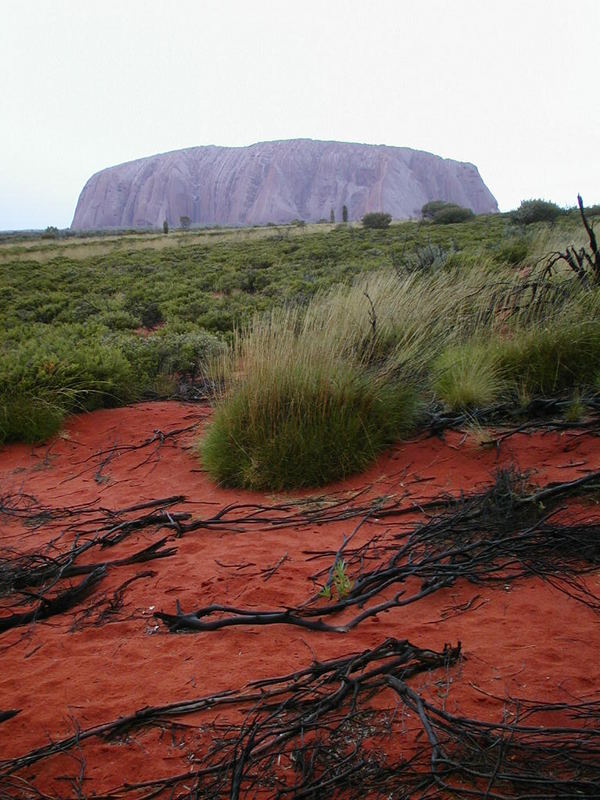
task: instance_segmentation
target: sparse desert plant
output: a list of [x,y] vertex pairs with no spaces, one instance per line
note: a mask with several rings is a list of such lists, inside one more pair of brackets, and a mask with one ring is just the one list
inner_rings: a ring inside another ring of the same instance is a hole
[[587,407],[578,390],[573,395],[570,402],[565,411],[564,417],[567,422],[574,423],[580,422],[585,416],[587,411]]
[[465,433],[468,434],[469,438],[477,448],[486,449],[490,449],[497,446],[497,439],[489,428],[483,426],[475,420],[471,420],[465,427]]
[[337,600],[342,600],[346,599],[352,590],[353,586],[353,582],[348,575],[346,562],[342,558],[338,558],[335,563],[331,576],[328,582],[321,592],[321,596],[329,600],[332,598],[332,585]]
[[347,567],[345,561],[342,559],[338,559],[335,564],[333,578],[333,583],[338,597],[341,601],[346,598],[352,590],[353,584],[347,573]]

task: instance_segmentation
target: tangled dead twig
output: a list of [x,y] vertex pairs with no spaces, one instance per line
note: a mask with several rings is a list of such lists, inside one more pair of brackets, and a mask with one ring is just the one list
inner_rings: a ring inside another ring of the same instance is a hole
[[[232,626],[284,624],[333,633],[347,633],[369,617],[413,603],[462,579],[475,584],[507,584],[527,576],[541,577],[563,592],[596,610],[600,610],[600,597],[585,585],[584,575],[600,564],[600,522],[565,524],[552,524],[552,511],[540,518],[539,504],[563,498],[599,481],[600,473],[592,473],[580,479],[551,486],[529,493],[524,490],[524,477],[511,471],[499,471],[495,485],[485,492],[457,503],[451,511],[405,533],[396,534],[392,543],[378,547],[392,553],[371,570],[364,570],[362,554],[372,543],[353,553],[349,563],[360,565],[347,596],[324,606],[320,593],[293,608],[252,610],[216,604],[185,614],[177,602],[176,614],[159,611],[154,614],[172,631],[213,631]],[[408,586],[409,578],[420,580],[420,587],[407,594],[405,588],[374,606],[367,603],[394,585]],[[355,607],[363,609],[358,615],[343,623],[335,624],[325,621]],[[375,505],[377,517],[392,517],[403,510]],[[357,528],[336,553],[336,564],[341,551],[356,533]],[[374,515],[370,508],[364,519]]]
[[381,722],[381,713],[369,710],[368,700],[385,689],[388,676],[395,676],[403,681],[422,673],[455,665],[460,657],[460,647],[447,646],[440,652],[420,648],[405,640],[388,639],[375,648],[324,662],[316,662],[292,674],[250,683],[243,689],[162,706],[149,707],[100,725],[85,729],[77,729],[74,735],[51,743],[17,758],[0,761],[0,782],[7,780],[41,761],[80,747],[91,738],[120,742],[142,728],[169,725],[172,721],[191,714],[214,713],[220,706],[243,710],[242,722],[229,724],[222,735],[216,723],[207,724],[201,752],[196,754],[191,770],[166,778],[126,785],[107,793],[105,797],[135,797],[143,790],[160,790],[194,784],[193,797],[246,797],[249,790],[259,786],[274,789],[276,796],[306,797],[325,788],[368,787],[366,782],[401,776],[408,766],[400,761],[390,769],[371,753],[361,753],[361,744],[368,740]]
[[[84,748],[92,738],[121,746],[151,727],[179,732],[190,766],[183,772],[113,787],[100,795],[107,800],[159,797],[228,798],[263,797],[278,800],[288,797],[337,797],[352,800],[368,797],[434,798],[443,793],[460,799],[499,800],[600,797],[600,701],[557,703],[503,699],[502,721],[487,722],[453,714],[431,703],[408,683],[414,676],[457,665],[461,648],[446,646],[442,652],[422,649],[405,640],[387,639],[375,648],[324,662],[316,662],[293,673],[256,681],[238,689],[196,699],[146,708],[85,730],[77,727],[74,734],[18,757],[0,761],[0,783],[4,797],[19,800],[37,795],[30,768],[48,759],[77,750],[81,764],[85,763]],[[404,757],[382,744],[402,740]],[[183,726],[178,720],[194,714],[194,724]],[[425,738],[419,737],[418,726],[425,732]]]
[[578,194],[577,200],[581,218],[589,241],[589,251],[584,247],[576,249],[574,245],[568,246],[564,252],[556,251],[549,254],[545,258],[545,264],[544,275],[551,275],[556,264],[562,261],[566,263],[576,276],[584,288],[589,289],[600,282],[600,253],[595,233],[592,226],[586,217],[582,197]]
[[[58,518],[75,520],[66,530],[77,532],[71,548],[57,555],[53,551],[3,556],[0,560],[0,591],[6,597],[18,592],[39,604],[27,612],[0,618],[0,632],[63,608],[60,593],[50,598],[51,590],[63,579],[171,556],[176,552],[166,537],[126,557],[81,564],[77,561],[93,548],[114,547],[134,533],[149,527],[170,529],[179,537],[201,529],[248,531],[358,520],[351,534],[345,537],[332,562],[325,587],[331,582],[334,566],[344,554],[347,566],[360,572],[353,578],[351,591],[335,603],[324,606],[319,593],[296,608],[251,611],[215,604],[191,614],[158,612],[157,616],[173,630],[214,630],[232,625],[291,624],[317,631],[348,632],[370,616],[414,602],[461,579],[476,582],[512,581],[526,575],[538,575],[596,609],[600,603],[579,578],[599,560],[594,545],[595,524],[562,526],[540,519],[535,507],[599,485],[600,471],[570,482],[546,486],[535,492],[524,491],[522,476],[499,475],[496,486],[482,494],[458,501],[440,497],[423,503],[405,503],[406,495],[365,498],[366,488],[351,495],[303,499],[273,504],[230,504],[211,516],[193,518],[191,512],[171,511],[170,506],[186,502],[180,495],[142,503],[117,511],[86,507],[60,510]],[[445,514],[385,542],[370,540],[360,548],[349,551],[350,544],[365,524],[378,520],[392,525],[405,515],[445,509]],[[373,606],[367,604],[393,584],[405,585],[410,577],[420,579],[422,588],[407,595],[403,590]],[[10,502],[26,523],[28,513],[37,516],[40,510],[30,499],[23,503],[17,499]],[[365,605],[364,609],[351,620],[334,624],[326,620],[348,608]],[[375,554],[391,553],[387,561],[376,560]],[[377,565],[367,572],[364,564],[375,559]],[[147,514],[131,518],[131,513],[150,510]]]
[[[402,680],[390,674],[386,681],[397,693],[404,705],[417,714],[425,732],[430,748],[431,775],[438,789],[456,797],[489,798],[495,800],[510,798],[600,798],[600,702],[576,703],[572,704],[506,700],[505,719],[513,718],[513,722],[491,723],[452,715],[428,702]],[[547,722],[552,717],[553,725]]]

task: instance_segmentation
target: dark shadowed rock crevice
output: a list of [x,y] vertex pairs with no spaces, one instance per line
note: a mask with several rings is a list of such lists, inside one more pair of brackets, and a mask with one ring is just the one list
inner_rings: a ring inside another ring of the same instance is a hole
[[498,211],[497,203],[473,164],[446,159],[426,152],[397,147],[297,139],[286,141],[264,142],[245,147],[202,146],[151,156],[101,170],[89,179],[80,195],[71,228],[78,230],[133,227],[160,227],[165,219],[175,227],[185,215],[196,225],[254,225],[289,222],[295,219],[308,221],[329,220],[332,208],[337,221],[341,221],[343,205],[347,206],[350,220],[357,220],[370,211],[387,211],[396,219],[417,218],[424,203],[439,199],[470,208],[476,213],[493,213]]

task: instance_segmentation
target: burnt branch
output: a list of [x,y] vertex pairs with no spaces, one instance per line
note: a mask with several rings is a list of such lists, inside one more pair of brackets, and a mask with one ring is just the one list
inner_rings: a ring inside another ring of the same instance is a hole
[[[390,675],[386,680],[405,706],[415,713],[423,726],[430,749],[431,775],[439,789],[450,796],[506,800],[510,798],[549,798],[600,797],[600,702],[566,704],[507,700],[503,723],[491,723],[452,715],[428,702],[401,679]],[[562,718],[562,724],[547,725],[547,715]]]
[[[413,603],[460,580],[479,585],[507,584],[528,576],[540,577],[556,588],[600,612],[600,597],[585,585],[584,576],[600,564],[600,521],[590,523],[554,524],[552,509],[540,518],[540,503],[551,504],[599,483],[600,472],[594,472],[580,479],[547,486],[534,492],[529,489],[525,477],[511,470],[498,472],[495,485],[483,493],[456,503],[451,511],[405,533],[397,534],[391,543],[383,547],[392,554],[373,569],[358,573],[347,596],[327,605],[319,593],[293,608],[252,610],[216,604],[185,614],[177,602],[176,614],[155,611],[155,617],[165,623],[171,632],[191,631],[207,632],[233,626],[285,624],[328,633],[347,633],[369,617]],[[395,585],[405,586],[413,578],[420,580],[420,588],[408,593],[403,588],[390,599],[369,606],[374,598]],[[379,517],[399,515],[402,510],[381,505],[367,511],[363,523],[374,513]],[[336,624],[327,620],[355,607],[365,609],[348,621]],[[351,563],[362,563],[362,553],[370,542],[352,556]],[[336,559],[357,532],[359,525],[336,553]]]
[[13,628],[25,625],[61,614],[77,606],[82,600],[86,599],[96,586],[106,576],[106,567],[100,567],[94,571],[78,585],[61,592],[51,598],[42,597],[40,602],[34,610],[20,614],[12,614],[0,617],[0,634]]
[[590,245],[591,255],[586,254],[588,263],[593,270],[596,282],[600,281],[600,254],[596,237],[592,226],[587,219],[585,213],[582,197],[578,193],[578,205],[583,224],[589,239]]

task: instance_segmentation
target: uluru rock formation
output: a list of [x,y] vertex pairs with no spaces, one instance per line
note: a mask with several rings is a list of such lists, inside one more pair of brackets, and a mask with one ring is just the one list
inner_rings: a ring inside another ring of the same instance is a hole
[[161,226],[165,219],[172,225],[178,225],[181,217],[188,216],[193,224],[238,226],[288,222],[297,219],[312,221],[330,218],[331,208],[339,222],[344,204],[350,220],[360,219],[368,211],[386,211],[398,220],[419,216],[421,207],[430,200],[442,200],[470,208],[476,213],[498,212],[497,203],[473,164],[447,159],[422,151],[398,147],[297,139],[259,143],[246,147],[202,146],[151,156],[101,170],[89,179],[80,195],[72,224],[73,229],[95,229]]

